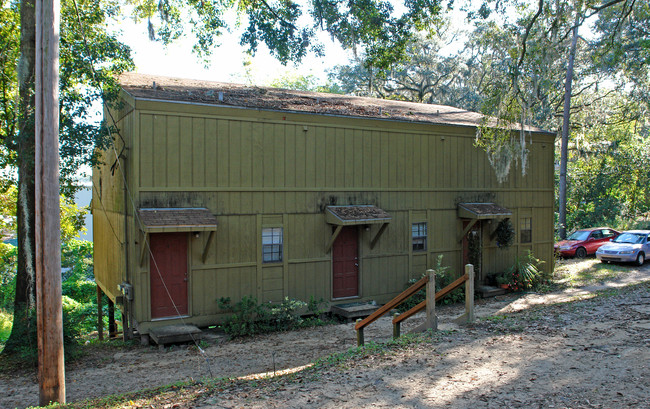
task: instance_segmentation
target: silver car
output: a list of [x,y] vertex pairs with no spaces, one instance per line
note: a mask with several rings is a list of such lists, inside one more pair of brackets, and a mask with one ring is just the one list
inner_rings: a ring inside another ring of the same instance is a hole
[[648,237],[650,234],[650,230],[632,230],[623,232],[616,238],[610,242],[600,247],[596,252],[596,257],[603,262],[615,261],[620,262],[634,262],[638,265],[643,265],[647,256],[650,252],[650,243]]

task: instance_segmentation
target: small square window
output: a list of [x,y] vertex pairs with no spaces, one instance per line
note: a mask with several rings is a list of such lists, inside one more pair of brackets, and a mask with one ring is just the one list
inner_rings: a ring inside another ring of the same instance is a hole
[[264,263],[281,262],[283,255],[283,229],[279,227],[275,228],[262,228],[262,245],[263,261]]
[[413,251],[426,251],[427,247],[427,222],[421,222],[419,223],[412,223],[412,247]]
[[520,243],[532,243],[532,217],[522,217],[520,224]]

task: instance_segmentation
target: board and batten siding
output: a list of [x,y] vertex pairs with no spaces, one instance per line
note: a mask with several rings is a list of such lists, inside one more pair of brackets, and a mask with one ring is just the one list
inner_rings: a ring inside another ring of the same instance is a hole
[[[359,227],[360,299],[384,302],[401,291],[410,278],[419,278],[426,269],[435,266],[438,254],[456,275],[462,271],[461,246],[457,239],[463,228],[456,209],[459,202],[492,201],[513,211],[512,220],[519,236],[519,219],[524,212],[533,218],[533,243],[500,250],[489,237],[497,222],[483,223],[483,271],[504,271],[513,262],[516,253],[528,248],[552,267],[553,251],[553,136],[541,133],[528,137],[529,167],[526,177],[514,166],[506,183],[499,184],[484,152],[474,146],[474,128],[466,127],[231,108],[156,101],[135,100],[135,112],[125,119],[133,122],[123,129],[130,148],[125,155],[131,164],[130,189],[137,207],[206,207],[217,216],[218,227],[204,263],[201,256],[208,234],[189,235],[190,311],[195,323],[208,325],[219,319],[218,298],[230,297],[234,302],[249,294],[261,301],[280,301],[283,297],[332,301],[331,255],[324,252],[333,230],[325,221],[324,210],[327,205],[373,204],[389,212],[393,219],[373,249],[369,243],[380,226]],[[143,235],[130,219],[129,259],[137,299],[134,311],[139,322],[149,321],[148,260],[139,264]],[[264,226],[284,228],[283,262],[267,264],[261,261],[261,231]],[[427,222],[428,238],[426,252],[411,251],[411,223]],[[103,167],[100,171],[105,183],[122,184]],[[99,225],[103,240],[109,234]],[[99,270],[112,267],[105,263]]]
[[[129,163],[122,157],[120,162],[116,164],[117,159],[123,147],[122,138],[116,138],[114,147],[99,152],[99,165],[93,169],[92,182],[92,198],[90,207],[93,218],[93,264],[95,280],[105,293],[114,301],[119,294],[117,285],[127,280],[126,253],[125,214],[131,214],[126,207],[123,176],[130,177],[127,170]],[[117,124],[121,131],[127,138],[131,138],[135,131],[134,126],[135,120],[131,105],[125,104],[120,110],[112,113],[115,118],[120,118]]]

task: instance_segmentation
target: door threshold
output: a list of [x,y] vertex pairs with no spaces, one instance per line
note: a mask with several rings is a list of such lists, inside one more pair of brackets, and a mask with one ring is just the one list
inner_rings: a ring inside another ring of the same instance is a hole
[[163,321],[167,321],[171,320],[180,319],[190,318],[192,316],[188,315],[183,315],[181,316],[164,317],[160,318],[152,318],[151,320],[152,322]]
[[357,295],[356,296],[340,297],[336,298],[332,298],[331,301],[340,301],[347,300],[358,299],[362,298],[361,296]]

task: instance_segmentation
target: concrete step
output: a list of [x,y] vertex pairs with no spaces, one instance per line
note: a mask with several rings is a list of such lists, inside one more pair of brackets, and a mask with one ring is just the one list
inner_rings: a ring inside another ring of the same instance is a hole
[[374,303],[349,303],[347,304],[341,304],[332,306],[330,310],[332,313],[345,318],[348,320],[353,320],[359,318],[363,318],[369,316],[380,307]]
[[161,345],[186,342],[202,339],[202,331],[197,327],[193,325],[176,324],[157,328],[150,330],[149,336],[156,344]]
[[482,298],[487,298],[505,294],[507,293],[507,290],[506,290],[502,288],[484,285],[478,288],[478,292]]

